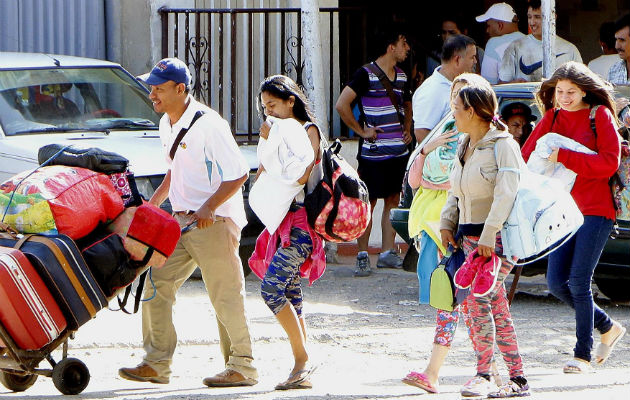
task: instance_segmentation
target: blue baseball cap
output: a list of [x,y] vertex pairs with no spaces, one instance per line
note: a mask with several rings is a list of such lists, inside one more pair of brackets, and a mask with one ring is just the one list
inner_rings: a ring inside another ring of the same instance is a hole
[[173,81],[176,83],[183,83],[188,87],[190,84],[192,79],[191,74],[186,64],[182,61],[176,58],[166,58],[159,61],[153,68],[151,72],[138,76],[137,79],[149,85],[153,86],[162,84],[169,81]]

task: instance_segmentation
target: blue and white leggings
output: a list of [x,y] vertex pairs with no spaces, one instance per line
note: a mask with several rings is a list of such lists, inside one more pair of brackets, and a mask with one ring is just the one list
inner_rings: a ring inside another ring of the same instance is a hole
[[300,279],[300,268],[305,261],[311,254],[313,247],[311,238],[308,232],[295,227],[291,229],[290,241],[290,245],[286,247],[279,247],[274,255],[261,284],[261,295],[267,305],[275,315],[281,311],[288,302],[292,304],[299,318],[302,313],[302,306],[303,300]]

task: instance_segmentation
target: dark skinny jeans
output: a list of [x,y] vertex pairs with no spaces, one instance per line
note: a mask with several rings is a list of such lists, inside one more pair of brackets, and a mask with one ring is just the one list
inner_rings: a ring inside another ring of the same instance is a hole
[[606,313],[594,303],[591,288],[591,281],[603,249],[611,231],[613,224],[612,220],[599,216],[584,216],[584,223],[573,237],[558,249],[549,255],[547,275],[547,281],[550,292],[575,310],[576,330],[577,341],[574,350],[574,357],[587,361],[591,361],[591,350],[593,346],[593,327],[601,333],[607,333],[612,327],[612,321]]

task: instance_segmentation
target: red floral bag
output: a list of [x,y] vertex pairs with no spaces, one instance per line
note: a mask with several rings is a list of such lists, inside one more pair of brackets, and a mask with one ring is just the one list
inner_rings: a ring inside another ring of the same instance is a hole
[[326,240],[337,242],[351,241],[361,236],[366,229],[370,221],[371,213],[367,186],[358,176],[357,172],[338,154],[341,148],[341,143],[337,140],[323,152],[322,161],[323,177],[312,192],[305,197],[305,205],[309,223],[313,229]]

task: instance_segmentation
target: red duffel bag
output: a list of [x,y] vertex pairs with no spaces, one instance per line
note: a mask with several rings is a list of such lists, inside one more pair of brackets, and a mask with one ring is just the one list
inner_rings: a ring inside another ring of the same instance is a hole
[[141,261],[147,265],[154,267],[161,267],[173,252],[181,235],[180,227],[176,220],[168,213],[158,207],[146,202],[138,207],[129,207],[108,226],[109,230],[117,233],[123,237],[123,245],[134,261]]
[[40,168],[33,173],[26,171],[15,176],[0,185],[0,210],[4,216],[4,222],[22,233],[36,233],[65,234],[74,240],[87,235],[99,225],[113,219],[123,211],[123,202],[108,176],[84,168],[63,166],[48,166]]

